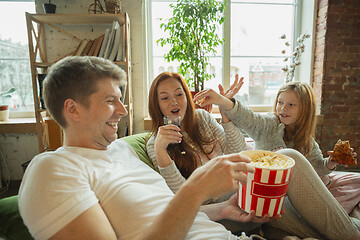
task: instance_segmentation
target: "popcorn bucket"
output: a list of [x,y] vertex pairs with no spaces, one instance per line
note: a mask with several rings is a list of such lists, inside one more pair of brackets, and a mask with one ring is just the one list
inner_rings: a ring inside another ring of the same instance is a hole
[[[247,185],[240,185],[237,195],[239,208],[240,207],[247,212],[255,210],[257,216],[263,216],[267,213],[271,217],[280,213],[287,190],[291,174],[295,161],[291,158],[285,155],[269,151],[257,150],[247,150],[240,153],[249,157],[252,161],[251,165],[254,165],[255,169],[255,173],[247,173]],[[263,159],[270,160],[264,162]]]

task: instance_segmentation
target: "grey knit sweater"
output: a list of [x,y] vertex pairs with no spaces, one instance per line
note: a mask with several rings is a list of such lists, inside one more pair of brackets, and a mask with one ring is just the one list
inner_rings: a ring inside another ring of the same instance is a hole
[[[247,149],[244,137],[239,129],[231,122],[219,124],[214,117],[206,111],[201,109],[196,109],[196,120],[198,124],[200,131],[202,135],[207,136],[211,139],[216,139],[219,145],[220,145],[220,149],[216,156],[233,153],[237,153]],[[146,147],[147,153],[153,164],[155,168],[159,169],[160,173],[166,181],[171,190],[176,193],[180,187],[186,180],[181,174],[179,170],[174,162],[170,165],[164,168],[159,167],[157,161],[154,146],[155,141],[155,137],[153,135],[148,141]],[[185,141],[188,137],[186,132],[182,132]],[[201,158],[202,164],[206,163]],[[196,152],[201,152],[198,148]]]
[[[292,148],[295,146],[292,142],[286,145],[283,139],[285,126],[279,120],[274,113],[269,113],[265,114],[259,113],[255,113],[249,108],[243,105],[236,99],[234,108],[224,112],[234,124],[245,132],[250,137],[255,141],[255,149],[267,150],[272,151],[282,148]],[[326,167],[327,158],[326,160],[323,156],[318,144],[317,144],[313,138],[312,146],[307,158],[320,177],[333,172]]]

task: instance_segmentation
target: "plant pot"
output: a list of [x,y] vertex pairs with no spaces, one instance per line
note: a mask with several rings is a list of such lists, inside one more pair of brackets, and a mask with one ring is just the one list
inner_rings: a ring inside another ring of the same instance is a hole
[[9,114],[8,105],[1,105],[0,108],[0,121],[8,121],[9,119]]
[[[195,103],[193,104],[195,104],[195,108],[198,109],[203,109],[209,112],[210,113],[211,113],[213,105],[211,104],[210,104],[206,106],[202,107]],[[197,91],[191,91],[191,95],[193,99],[194,97],[198,92],[199,91]]]
[[45,13],[50,14],[54,14],[56,10],[56,5],[54,4],[48,3],[44,3],[43,6]]

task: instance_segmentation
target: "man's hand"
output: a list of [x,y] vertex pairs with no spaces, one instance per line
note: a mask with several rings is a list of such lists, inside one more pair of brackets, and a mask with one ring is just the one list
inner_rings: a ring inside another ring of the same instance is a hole
[[[228,200],[224,202],[206,205],[201,206],[200,211],[206,213],[211,220],[216,221],[224,219],[227,219],[240,222],[249,222],[262,223],[279,219],[282,215],[277,215],[273,217],[271,217],[267,214],[262,217],[255,216],[255,211],[252,211],[249,213],[246,212],[238,206],[237,201],[237,194],[235,194]],[[281,211],[283,215],[284,211]]]
[[228,219],[241,222],[249,222],[262,223],[277,219],[281,217],[281,215],[277,215],[273,217],[270,218],[268,214],[264,215],[263,217],[259,217],[255,216],[255,212],[254,210],[249,213],[246,212],[238,206],[237,201],[237,194],[234,194],[230,199],[225,202],[221,203],[223,204],[222,209],[220,213],[221,218],[224,219]]
[[185,183],[189,187],[196,188],[196,192],[203,197],[204,201],[208,199],[218,197],[226,193],[237,190],[239,187],[238,180],[243,184],[246,184],[247,178],[246,174],[243,172],[254,172],[255,168],[247,163],[251,161],[248,157],[241,154],[230,154],[228,155],[223,155],[215,158],[211,160],[204,165],[196,169]]

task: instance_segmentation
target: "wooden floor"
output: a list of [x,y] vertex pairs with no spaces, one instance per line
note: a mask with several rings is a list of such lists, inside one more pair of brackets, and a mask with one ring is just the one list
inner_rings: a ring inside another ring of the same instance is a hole
[[[20,186],[21,180],[11,180],[8,186],[0,189],[0,199],[1,199],[15,195],[17,195]],[[4,186],[4,183],[3,184]]]

